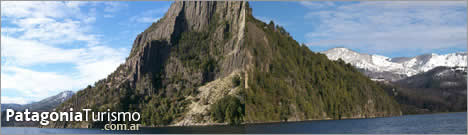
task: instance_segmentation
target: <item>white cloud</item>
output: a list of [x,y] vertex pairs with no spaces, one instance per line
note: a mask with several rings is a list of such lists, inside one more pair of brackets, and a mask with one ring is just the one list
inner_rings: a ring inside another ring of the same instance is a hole
[[442,49],[454,47],[466,46],[467,39],[466,38],[466,2],[407,2],[400,1],[396,2],[362,2],[355,4],[336,5],[335,8],[310,12],[305,15],[305,20],[319,21],[319,26],[315,31],[307,33],[306,37],[309,46],[334,47],[338,46],[352,48],[358,48],[369,53],[390,53],[404,51],[413,51],[425,53],[434,49]]
[[140,18],[136,18],[135,21],[141,23],[149,23],[156,22],[160,19],[158,18],[146,17],[142,17]]
[[262,16],[255,16],[255,18],[260,20],[268,24],[271,20],[272,21],[276,24],[274,25],[284,26],[282,27],[287,26],[287,24],[283,22],[279,21],[278,20],[278,19],[271,18]]
[[35,2],[33,3],[24,1],[22,2],[10,2],[2,1],[1,4],[2,12],[2,16],[9,16],[18,18],[31,17],[31,16],[36,17],[45,17],[60,18],[65,16],[67,12],[55,12],[59,9],[66,7],[64,3],[60,2]]
[[24,29],[24,35],[19,38],[26,39],[35,39],[37,40],[56,44],[69,43],[77,41],[87,42],[91,44],[97,44],[97,36],[95,35],[88,34],[88,29],[84,24],[93,20],[92,18],[88,18],[82,22],[75,20],[68,19],[61,21],[57,21],[53,19],[49,18],[27,18],[17,21],[16,23],[19,27]]
[[73,41],[80,41],[87,42],[90,44],[97,44],[97,36],[89,34],[89,27],[86,25],[95,21],[95,12],[92,8],[88,13],[82,13],[80,7],[88,3],[84,2],[34,2],[12,1],[6,2],[2,1],[2,17],[7,19],[2,21],[7,21],[22,29],[24,33],[20,38],[23,39],[33,39],[45,42],[57,44],[66,43],[70,43]]
[[[9,88],[18,90],[25,95],[35,97],[35,99],[40,99],[65,90],[76,90],[92,84],[96,81],[104,78],[116,69],[116,67],[122,63],[128,53],[125,49],[116,49],[105,46],[95,46],[77,49],[67,49],[59,48],[34,41],[26,40],[21,40],[2,36],[2,55],[3,61],[1,77],[2,88]],[[47,72],[39,72],[32,69],[24,68],[22,67],[33,67],[39,65],[56,64],[59,63],[66,63],[72,65],[77,72],[75,73],[58,73],[53,71]]]
[[105,18],[113,18],[115,16],[111,14],[106,14],[102,16]]
[[90,84],[93,82],[104,78],[115,70],[119,65],[123,63],[128,53],[127,49],[122,48],[120,49],[111,48],[106,46],[95,46],[86,49],[88,50],[80,57],[82,59],[76,61],[77,67],[76,67],[80,73],[78,77],[80,78],[79,81],[85,84]]
[[1,103],[4,104],[14,103],[17,104],[26,104],[30,102],[31,101],[26,98],[22,97],[15,97],[1,96]]
[[6,17],[11,19],[32,18],[67,18],[72,17],[82,19],[89,17],[82,13],[80,7],[84,5],[88,4],[88,2],[54,2],[50,1],[46,2],[37,1],[33,2],[29,1],[2,1],[1,4],[2,13],[2,17]]
[[96,8],[90,8],[88,11],[87,16],[84,16],[84,18],[80,18],[83,22],[83,23],[87,25],[95,22],[96,20],[96,15],[97,13]]
[[16,34],[20,32],[24,32],[25,30],[24,28],[12,27],[2,27],[1,32],[3,34]]
[[329,7],[335,6],[336,5],[332,2],[328,1],[321,2],[317,1],[301,1],[300,4],[308,8],[313,9],[319,9]]
[[[2,90],[7,89],[18,95],[14,96],[2,97],[2,102],[23,103],[39,100],[65,90],[77,90],[93,84],[94,82],[104,78],[109,74],[115,70],[118,65],[124,62],[125,58],[128,53],[128,49],[120,48],[113,48],[102,43],[93,29],[91,23],[96,22],[96,9],[92,7],[82,10],[82,6],[89,4],[97,4],[92,2],[6,2],[2,1],[2,19],[9,24],[8,26],[2,25],[2,31],[1,35],[2,67],[1,76]],[[71,72],[62,72],[44,69],[48,67],[54,69],[56,64],[62,64],[71,69],[64,69]],[[37,70],[40,66],[42,70]]]
[[143,23],[148,23],[157,22],[163,14],[164,13],[168,10],[168,7],[164,7],[162,8],[153,9],[146,11],[142,12],[141,14],[130,17],[130,21],[132,22]]
[[3,66],[2,69],[2,77],[1,75],[2,83],[2,89],[6,88],[7,89],[17,89],[19,93],[26,97],[43,98],[47,96],[52,93],[57,93],[57,91],[61,91],[68,90],[78,87],[77,83],[74,83],[74,79],[71,77],[53,72],[39,72],[27,69],[17,67]]
[[120,2],[112,2],[106,1],[101,3],[105,4],[104,5],[103,11],[106,13],[102,16],[105,18],[112,18],[116,16],[113,14],[124,9],[128,7],[128,4]]
[[86,50],[82,49],[64,49],[58,48],[48,45],[43,44],[43,43],[32,40],[23,40],[10,37],[6,37],[2,35],[1,37],[2,41],[1,43],[2,51],[2,56],[5,62],[9,64],[26,66],[38,64],[61,63],[70,63],[74,62],[79,59],[81,54]]
[[107,12],[116,12],[122,9],[123,8],[129,7],[128,6],[128,5],[121,2],[110,2],[106,1],[105,3],[104,1],[105,8],[104,6],[104,11]]

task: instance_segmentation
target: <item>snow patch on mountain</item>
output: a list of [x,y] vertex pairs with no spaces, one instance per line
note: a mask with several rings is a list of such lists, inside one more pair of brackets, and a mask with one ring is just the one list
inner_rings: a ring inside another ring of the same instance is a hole
[[443,55],[435,54],[435,53],[416,56],[417,57],[405,57],[391,58],[379,55],[372,55],[361,53],[356,52],[346,48],[334,48],[320,53],[325,54],[329,59],[334,60],[342,59],[344,61],[351,64],[355,67],[373,72],[390,72],[395,74],[404,75],[408,77],[415,75],[422,72],[425,72],[440,66],[453,67],[461,67],[465,68],[467,65],[467,53],[452,53]]

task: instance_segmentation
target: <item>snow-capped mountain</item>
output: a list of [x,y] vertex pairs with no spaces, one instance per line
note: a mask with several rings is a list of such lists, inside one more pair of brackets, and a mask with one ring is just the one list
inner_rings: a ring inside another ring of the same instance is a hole
[[334,48],[320,53],[325,54],[329,59],[333,60],[337,60],[340,58],[344,61],[351,64],[356,67],[364,71],[366,75],[368,75],[372,78],[381,78],[392,81],[398,80],[407,77],[415,75],[419,73],[425,72],[440,66],[453,67],[461,67],[466,68],[467,64],[467,53],[454,53],[442,55],[435,54],[435,53],[416,56],[417,57],[403,57],[391,58],[379,55],[372,55],[361,53],[356,52],[346,48]]
[[75,93],[72,91],[64,91],[57,94],[55,95],[41,100],[37,102],[35,102],[28,104],[23,105],[15,104],[2,104],[1,109],[3,111],[8,108],[10,108],[16,110],[20,110],[29,109],[35,111],[49,111],[52,109],[53,109],[63,102],[71,97]]
[[74,93],[73,91],[65,91],[61,92],[58,94],[54,96],[49,97],[38,102],[60,102],[60,103],[65,101],[67,99],[71,97]]

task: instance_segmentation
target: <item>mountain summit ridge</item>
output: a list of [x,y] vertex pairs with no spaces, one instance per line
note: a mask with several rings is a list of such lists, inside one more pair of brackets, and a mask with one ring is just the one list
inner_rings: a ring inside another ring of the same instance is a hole
[[[426,72],[430,70],[440,66],[453,67],[467,67],[467,54],[459,52],[440,55],[435,53],[427,54],[420,55],[412,57],[400,57],[390,58],[382,55],[359,53],[347,48],[333,48],[326,51],[320,52],[326,55],[330,60],[336,60],[340,58],[346,62],[366,71],[377,73],[392,73],[402,77],[398,78],[387,77],[394,81],[401,79],[405,77],[409,77],[415,75],[419,73]],[[382,76],[377,75],[372,77],[377,78]]]

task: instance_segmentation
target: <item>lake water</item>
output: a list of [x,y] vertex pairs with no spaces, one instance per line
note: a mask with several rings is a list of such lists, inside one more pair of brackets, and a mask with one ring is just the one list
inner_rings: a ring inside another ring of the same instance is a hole
[[466,111],[461,113],[448,113],[436,114],[414,115],[406,115],[398,117],[387,117],[383,118],[361,119],[335,120],[325,120],[315,121],[299,122],[279,124],[261,124],[248,126],[246,131],[249,133],[309,133],[326,134],[330,133],[335,134],[342,134],[346,133],[361,134],[373,133],[382,134],[397,134],[401,133],[408,134],[438,134],[442,133],[449,134],[467,134],[467,115]]
[[125,134],[138,133],[142,134],[149,133],[156,134],[160,133],[167,134],[176,133],[180,134],[185,133],[309,133],[328,134],[347,133],[362,134],[369,133],[392,134],[401,133],[410,134],[414,133],[423,134],[427,133],[434,134],[438,134],[442,133],[447,134],[467,134],[467,115],[466,111],[461,113],[448,113],[436,114],[414,115],[408,115],[397,117],[393,117],[366,119],[331,120],[326,120],[299,122],[283,123],[258,124],[254,124],[242,126],[217,126],[195,127],[172,127],[150,128],[143,128],[138,131],[107,131],[99,129],[57,129],[35,128],[9,127],[2,127],[0,133],[3,134],[69,134],[73,133],[92,134],[98,134],[127,133]]

